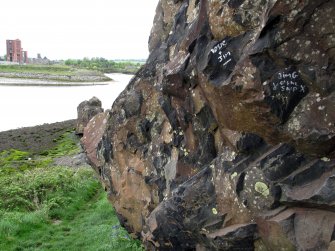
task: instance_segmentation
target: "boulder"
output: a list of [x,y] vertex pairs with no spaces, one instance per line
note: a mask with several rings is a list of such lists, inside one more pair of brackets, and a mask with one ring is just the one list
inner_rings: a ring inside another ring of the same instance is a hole
[[123,226],[142,240],[147,250],[312,250],[334,250],[335,156],[335,72],[335,6],[333,1],[323,0],[286,1],[282,0],[183,0],[159,0],[149,43],[150,57],[116,100],[109,112],[95,117],[85,131],[83,140],[89,161],[101,178]]
[[92,97],[91,99],[87,101],[87,100],[80,103],[77,108],[77,115],[76,130],[76,134],[82,135],[84,131],[84,129],[90,120],[96,115],[104,111],[102,107],[101,101],[96,97]]

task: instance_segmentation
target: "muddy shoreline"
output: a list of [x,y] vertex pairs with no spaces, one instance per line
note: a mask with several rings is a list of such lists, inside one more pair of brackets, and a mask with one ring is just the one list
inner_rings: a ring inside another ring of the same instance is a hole
[[12,149],[15,149],[23,151],[28,151],[34,153],[39,153],[46,149],[49,149],[57,145],[56,139],[58,138],[66,132],[70,132],[74,130],[76,121],[75,119],[65,121],[53,123],[15,129],[0,132],[0,151]]

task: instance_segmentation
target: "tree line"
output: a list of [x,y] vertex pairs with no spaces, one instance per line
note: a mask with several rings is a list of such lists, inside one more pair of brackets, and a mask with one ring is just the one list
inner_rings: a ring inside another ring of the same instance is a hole
[[96,57],[96,58],[71,59],[69,59],[65,60],[65,65],[72,66],[77,68],[81,68],[94,70],[98,70],[106,73],[109,72],[114,72],[133,73],[137,71],[141,66],[145,62],[141,61],[120,61],[108,60],[104,58],[99,57],[101,58]]

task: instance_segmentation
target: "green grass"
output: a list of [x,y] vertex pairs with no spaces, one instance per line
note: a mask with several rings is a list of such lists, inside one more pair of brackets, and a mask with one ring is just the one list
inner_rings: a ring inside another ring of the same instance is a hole
[[84,82],[86,81],[91,82],[92,77],[94,77],[94,82],[105,81],[111,80],[101,72],[96,69],[79,68],[62,64],[48,65],[30,64],[25,65],[0,65],[0,73],[11,73],[11,75],[5,77],[13,78],[36,79],[43,79],[59,81],[66,82]]
[[[138,240],[133,240],[127,232],[120,225],[114,209],[106,198],[106,194],[103,190],[93,170],[89,168],[76,168],[53,166],[51,162],[54,157],[76,153],[79,149],[76,141],[72,133],[66,133],[56,140],[57,146],[43,152],[43,156],[16,150],[4,151],[0,153],[0,251],[39,250],[65,250],[70,251],[89,250],[144,250]],[[26,163],[29,158],[36,160],[37,165],[32,165],[27,168],[18,168],[22,163]],[[1,171],[8,168],[12,171]]]
[[25,65],[0,65],[0,72],[19,73],[25,72],[26,73],[46,74],[61,75],[72,76],[74,75],[76,71],[72,67],[64,65],[40,65],[29,64]]
[[78,144],[74,138],[75,136],[73,131],[65,133],[58,138],[53,140],[57,144],[54,148],[45,150],[40,153],[43,156],[48,156],[55,157],[67,155],[72,155],[78,153],[79,153],[80,149],[79,150]]
[[56,146],[50,149],[46,149],[38,154],[34,154],[27,152],[14,149],[7,150],[0,152],[0,175],[5,175],[3,174],[14,172],[18,170],[22,171],[27,170],[34,168],[41,168],[49,166],[52,162],[52,158],[67,155],[72,155],[80,152],[77,141],[76,143],[75,136],[73,131],[70,132],[67,132],[56,139],[54,139]]
[[37,64],[15,65],[0,65],[0,72],[7,73],[22,73],[41,74],[61,76],[65,76],[69,77],[79,75],[98,76],[102,76],[101,72],[106,73],[111,73],[115,72],[122,73],[128,73],[133,74],[137,72],[143,64],[145,62],[139,61],[118,61],[108,60],[101,58],[86,58],[82,59],[69,59],[64,62],[66,64],[44,65]]
[[41,158],[38,156],[31,154],[27,152],[13,149],[9,149],[11,150],[7,150],[0,152],[0,175],[4,175],[8,173],[12,173],[17,171],[21,171],[28,170],[34,168],[39,168],[48,166],[52,161],[53,160],[49,157],[45,157]]
[[[40,205],[34,210],[28,211],[2,211],[0,223],[0,250],[74,250],[143,250],[139,241],[134,241],[124,229],[120,226],[117,218],[115,212],[106,198],[106,194],[101,188],[97,180],[93,178],[91,170],[85,170],[83,174],[77,172],[78,180],[64,189],[55,190],[61,184],[55,181],[51,187],[48,181],[44,185],[50,190],[55,189],[53,195],[49,195],[49,198],[41,201]],[[81,183],[77,183],[80,177]],[[15,200],[20,203],[19,199]]]

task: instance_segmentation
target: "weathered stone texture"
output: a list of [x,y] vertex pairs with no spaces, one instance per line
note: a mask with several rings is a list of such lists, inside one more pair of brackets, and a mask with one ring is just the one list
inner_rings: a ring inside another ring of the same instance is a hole
[[83,134],[84,130],[84,129],[90,120],[91,119],[96,115],[104,111],[101,106],[102,106],[101,101],[96,97],[92,97],[91,99],[87,101],[82,101],[77,108],[77,114],[76,133],[79,134]]
[[138,72],[114,104],[111,111],[97,116],[85,130],[83,144],[90,162],[100,175],[109,193],[109,197],[126,228],[141,238],[148,250],[311,250],[334,250],[335,200],[335,86],[334,82],[335,56],[335,2],[327,0],[228,0],[161,0],[158,4],[154,25],[149,41],[150,55],[145,66]]

